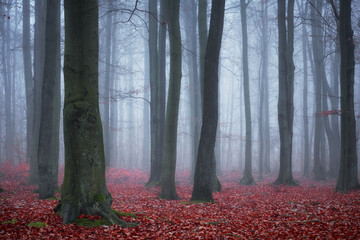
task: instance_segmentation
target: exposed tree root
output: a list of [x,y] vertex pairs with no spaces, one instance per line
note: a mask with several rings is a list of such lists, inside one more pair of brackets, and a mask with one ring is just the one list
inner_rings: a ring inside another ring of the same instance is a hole
[[58,202],[60,203],[54,208],[55,213],[59,211],[64,223],[73,223],[80,214],[97,215],[101,217],[102,219],[107,221],[114,225],[118,225],[122,227],[128,227],[137,226],[139,223],[129,223],[120,219],[106,202],[98,201],[94,201],[93,203],[87,206],[83,206],[79,209],[75,204]]

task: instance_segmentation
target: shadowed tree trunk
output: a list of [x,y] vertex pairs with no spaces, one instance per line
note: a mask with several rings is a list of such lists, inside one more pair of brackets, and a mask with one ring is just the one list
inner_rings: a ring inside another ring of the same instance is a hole
[[182,73],[182,61],[181,40],[179,20],[179,16],[180,0],[174,0],[166,3],[167,8],[166,8],[169,15],[169,23],[168,27],[170,48],[170,67],[169,86],[166,113],[164,143],[164,155],[161,178],[161,192],[159,197],[169,200],[178,199],[178,196],[176,192],[175,181],[176,158],[178,118],[180,92]]
[[44,45],[45,39],[45,32],[46,12],[46,5],[43,0],[35,1],[35,33],[34,42],[34,81],[33,100],[34,104],[33,117],[33,130],[32,149],[30,163],[30,173],[29,184],[38,184],[38,152],[39,138],[40,118],[40,114],[42,87],[42,80],[44,72],[44,56],[45,49]]
[[65,96],[63,113],[64,117],[65,172],[63,184],[61,190],[61,202],[54,210],[59,210],[64,223],[72,223],[80,214],[99,215],[113,224],[127,226],[127,223],[119,219],[111,209],[112,197],[107,189],[105,179],[105,162],[102,127],[99,108],[98,69],[98,52],[99,48],[98,29],[98,4],[96,0],[82,0],[76,1],[64,0],[65,16],[65,51],[64,62]]
[[340,41],[341,65],[340,76],[341,98],[341,152],[340,169],[338,179],[337,178],[336,190],[340,192],[346,192],[349,190],[359,188],[358,175],[358,164],[356,142],[356,125],[354,111],[354,71],[355,67],[353,31],[351,24],[351,0],[340,0],[340,27],[339,31]]
[[[294,67],[293,58],[294,24],[293,20],[294,0],[288,0],[287,13],[287,19],[285,15],[286,9],[286,3],[282,0],[278,0],[278,33],[279,39],[278,43],[279,59],[279,88],[278,111],[278,117],[280,137],[280,167],[277,180],[274,182],[277,184],[296,185],[292,174],[292,149],[293,127],[294,103],[293,105],[294,85]],[[287,20],[287,27],[286,24],[286,18]]]
[[149,1],[149,51],[150,89],[150,98],[151,102],[150,109],[150,113],[151,117],[150,122],[151,126],[150,128],[151,142],[150,151],[151,149],[150,158],[151,163],[150,170],[150,177],[148,181],[147,185],[157,184],[160,182],[161,176],[162,161],[161,152],[160,155],[157,151],[159,142],[158,141],[158,128],[159,124],[158,113],[158,85],[157,87],[158,79],[158,63],[157,40],[158,29],[157,14],[157,0]]
[[219,57],[221,45],[224,19],[224,12],[225,0],[213,0],[212,4],[210,26],[206,49],[204,71],[204,77],[203,81],[204,85],[203,110],[202,125],[196,166],[194,180],[194,186],[192,194],[191,201],[206,201],[211,202],[213,201],[212,192],[214,191],[212,174],[215,168],[212,164],[214,163],[213,159],[218,119],[218,73]]
[[321,156],[321,136],[323,131],[324,131],[321,117],[318,115],[322,110],[322,87],[321,89],[323,78],[322,72],[323,64],[322,44],[321,39],[322,39],[321,26],[321,18],[320,14],[322,10],[323,0],[317,0],[319,1],[312,0],[311,12],[312,22],[311,29],[312,27],[312,40],[313,54],[315,74],[315,112],[317,113],[315,120],[314,150],[313,152],[314,156],[314,164],[313,171],[315,180],[324,180],[326,177],[325,160]]
[[45,61],[43,77],[40,121],[39,140],[38,161],[39,173],[39,198],[44,199],[49,198],[54,196],[54,191],[57,187],[59,152],[59,134],[60,112],[60,2],[56,0],[48,0],[46,9],[45,45]]
[[310,157],[309,132],[308,109],[308,71],[307,40],[308,36],[306,27],[305,20],[307,16],[306,11],[307,13],[307,6],[303,2],[301,6],[297,0],[297,6],[300,10],[300,14],[302,18],[302,47],[303,69],[303,122],[304,140],[303,145],[304,143],[303,163],[304,163],[303,168],[303,176],[310,177]]
[[32,67],[31,49],[30,36],[30,4],[29,0],[23,0],[23,51],[24,69],[24,73],[26,101],[26,147],[26,156],[27,162],[31,157],[32,142],[33,132],[33,90]]
[[240,4],[241,8],[241,17],[242,35],[243,53],[242,57],[243,61],[243,70],[244,92],[245,118],[246,124],[246,132],[245,155],[245,166],[243,176],[241,180],[240,179],[240,184],[245,185],[251,185],[256,184],[252,175],[252,145],[251,116],[250,97],[249,80],[248,57],[248,51],[247,22],[246,13],[247,3],[245,3],[245,0],[241,0]]

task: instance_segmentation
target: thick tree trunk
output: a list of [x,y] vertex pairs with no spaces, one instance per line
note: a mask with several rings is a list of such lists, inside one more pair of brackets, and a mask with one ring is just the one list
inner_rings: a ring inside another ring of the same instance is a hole
[[354,74],[355,66],[353,32],[351,24],[351,0],[340,0],[340,27],[339,31],[340,41],[341,63],[340,77],[341,95],[341,146],[340,169],[338,179],[337,178],[336,190],[340,192],[346,192],[352,189],[357,189],[360,187],[358,179],[358,163],[356,143],[356,125],[354,111]]
[[180,0],[174,0],[167,3],[167,8],[169,15],[169,25],[168,25],[170,49],[170,70],[169,85],[165,124],[164,147],[164,155],[161,179],[161,189],[160,198],[168,199],[169,200],[178,199],[178,196],[176,192],[175,181],[177,139],[178,117],[180,92],[182,73],[182,61],[181,40],[179,20],[179,16]]
[[45,45],[45,61],[43,77],[41,107],[40,120],[38,162],[39,164],[39,198],[44,199],[49,198],[54,196],[54,191],[57,186],[58,173],[59,147],[59,132],[60,110],[60,2],[56,0],[48,0],[46,9]]
[[256,184],[252,175],[252,141],[251,118],[250,95],[249,79],[248,58],[247,21],[246,14],[246,9],[247,5],[244,0],[241,0],[240,4],[241,8],[241,17],[242,35],[243,53],[242,57],[243,61],[243,70],[244,92],[245,118],[246,122],[246,132],[245,155],[245,166],[243,176],[241,180],[240,179],[240,184],[247,185],[251,185]]
[[280,136],[280,167],[278,177],[274,184],[296,185],[292,174],[292,149],[293,127],[293,121],[294,107],[293,103],[294,81],[293,45],[294,35],[294,24],[293,20],[294,2],[293,0],[288,0],[287,13],[287,29],[285,19],[286,5],[285,1],[278,0],[278,28],[279,40],[278,44],[279,54],[279,89],[278,112],[278,117]]
[[219,57],[221,45],[224,19],[224,12],[225,0],[213,0],[212,4],[210,26],[206,49],[204,69],[204,85],[203,112],[201,133],[194,179],[194,186],[191,199],[193,201],[205,201],[212,202],[213,200],[212,192],[214,191],[214,178],[212,176],[217,173],[212,172],[217,168],[212,164],[215,164],[214,157],[214,150],[216,139],[216,134],[218,119],[218,73]]
[[98,4],[96,0],[84,0],[80,1],[64,0],[65,14],[65,25],[66,29],[65,40],[64,73],[65,80],[64,121],[65,167],[64,180],[61,191],[61,202],[56,209],[60,211],[64,223],[71,223],[81,214],[99,215],[113,224],[125,226],[128,224],[118,218],[111,208],[112,198],[106,187],[105,176],[105,162],[102,127],[99,108],[98,73]]

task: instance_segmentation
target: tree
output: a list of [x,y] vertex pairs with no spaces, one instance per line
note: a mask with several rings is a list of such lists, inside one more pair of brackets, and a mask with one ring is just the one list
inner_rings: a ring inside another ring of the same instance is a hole
[[[204,100],[203,101],[204,95],[204,84],[205,66],[204,68],[205,62],[205,56],[206,52],[208,35],[207,26],[207,4],[208,6],[207,0],[199,0],[198,3],[198,15],[199,47],[199,51],[200,55],[199,58],[199,74],[200,78],[201,106],[202,112],[203,110]],[[213,158],[211,163],[212,165],[211,177],[212,179],[212,187],[215,192],[220,191],[221,191],[221,184],[216,175],[216,163],[215,154],[213,154]]]
[[214,157],[214,150],[216,139],[216,134],[218,119],[218,73],[219,57],[221,45],[224,19],[224,12],[225,0],[213,0],[212,4],[210,26],[206,49],[204,71],[203,87],[204,87],[202,126],[195,171],[194,182],[194,186],[191,199],[193,201],[206,201],[211,202],[213,201],[212,192],[214,191],[213,184],[212,172],[214,168],[212,164]]
[[157,37],[158,32],[157,11],[157,0],[155,1],[150,1],[148,6],[149,10],[149,50],[150,90],[150,101],[151,99],[150,112],[151,116],[150,123],[151,124],[150,129],[151,140],[150,155],[151,166],[150,167],[150,177],[147,185],[158,184],[161,178],[162,158],[162,153],[158,153],[159,143],[158,133],[159,129],[158,98],[158,57],[157,46],[158,42]]
[[341,155],[339,176],[338,177],[336,186],[336,190],[340,192],[346,192],[352,189],[358,189],[360,186],[358,180],[358,164],[356,142],[356,125],[354,111],[354,73],[355,65],[353,32],[351,22],[351,0],[340,0],[340,10],[339,27],[341,64],[340,73],[341,103]]
[[164,147],[164,155],[161,178],[161,189],[160,198],[168,199],[169,200],[178,199],[178,196],[176,192],[175,181],[176,158],[178,117],[180,92],[182,73],[182,62],[181,40],[179,20],[179,16],[180,0],[175,0],[171,1],[168,1],[166,6],[169,14],[169,22],[168,26],[170,49],[170,68],[169,85],[165,124]]
[[59,210],[64,223],[72,223],[80,214],[99,215],[111,223],[126,226],[127,223],[119,219],[111,208],[112,198],[106,187],[105,176],[105,160],[102,127],[99,108],[98,71],[98,40],[98,4],[96,0],[82,0],[76,1],[64,0],[65,14],[65,49],[64,64],[65,96],[63,113],[64,117],[65,172],[61,192],[61,201],[55,210]]
[[191,125],[191,165],[192,177],[194,176],[194,172],[196,164],[197,153],[198,145],[200,137],[201,121],[201,104],[200,83],[198,70],[197,51],[197,37],[196,24],[197,20],[196,7],[196,2],[193,0],[183,3],[185,8],[184,15],[184,24],[186,29],[185,34],[186,41],[189,45],[188,59],[187,64],[189,75],[189,85],[191,90],[190,95],[190,99]]
[[308,109],[308,70],[307,41],[307,37],[308,39],[306,26],[307,10],[307,5],[303,4],[301,6],[297,0],[296,2],[298,7],[300,11],[300,15],[302,19],[302,48],[303,70],[303,122],[304,140],[303,145],[304,143],[303,152],[303,176],[310,177],[310,156],[309,132]]
[[58,173],[59,145],[60,102],[60,2],[56,0],[47,0],[46,13],[45,42],[45,62],[43,78],[40,120],[38,156],[39,178],[39,198],[44,199],[49,198],[54,196],[54,191],[57,187]]
[[110,148],[111,144],[110,127],[110,91],[111,87],[110,82],[111,82],[110,78],[111,56],[112,49],[111,49],[113,17],[112,10],[113,0],[108,0],[108,12],[106,16],[105,35],[106,35],[105,50],[105,82],[104,84],[105,98],[107,102],[103,104],[104,110],[103,126],[104,136],[105,156],[106,162],[106,166],[110,166],[111,162]]
[[250,95],[249,84],[249,80],[248,57],[248,46],[247,27],[246,8],[249,3],[245,3],[245,0],[241,0],[240,4],[241,8],[241,16],[242,36],[243,46],[242,50],[243,50],[242,56],[243,64],[243,70],[244,92],[245,118],[246,122],[246,132],[245,155],[245,162],[244,175],[240,181],[240,184],[247,185],[251,185],[255,184],[252,174],[252,146],[251,141],[252,143],[251,118]]
[[[312,0],[311,14],[312,20],[312,40],[313,54],[315,74],[315,109],[316,113],[320,113],[322,110],[322,83],[324,80],[323,70],[323,66],[322,41],[321,43],[322,37],[321,29],[319,25],[321,22],[321,18],[320,14],[322,10],[322,0],[318,1]],[[314,146],[314,166],[313,170],[315,179],[318,180],[322,180],[326,178],[325,161],[320,153],[321,147],[321,138],[323,134],[324,129],[321,117],[319,116],[315,118]]]
[[34,105],[33,114],[33,130],[32,147],[30,163],[30,171],[29,184],[38,184],[38,151],[39,143],[40,115],[42,83],[43,73],[44,75],[45,43],[44,45],[45,39],[46,5],[42,0],[38,1],[35,1],[35,16],[34,51],[34,78],[33,101]]
[[[278,0],[278,36],[279,78],[278,116],[279,129],[280,135],[280,167],[278,176],[275,184],[295,185],[292,173],[292,149],[293,127],[294,105],[293,101],[294,89],[294,67],[293,59],[294,23],[293,18],[294,4],[294,0],[288,0],[287,13],[287,18],[285,17],[286,9],[286,3],[282,0]],[[287,19],[287,29],[286,27],[286,23],[285,19]]]
[[30,37],[30,0],[23,0],[23,51],[24,69],[24,73],[26,101],[26,132],[26,145],[27,143],[26,152],[26,157],[28,161],[31,157],[32,142],[33,128],[33,91],[32,68],[31,48]]

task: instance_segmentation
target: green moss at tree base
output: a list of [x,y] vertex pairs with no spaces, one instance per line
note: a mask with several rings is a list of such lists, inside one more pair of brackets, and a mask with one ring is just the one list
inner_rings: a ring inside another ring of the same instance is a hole
[[88,227],[97,227],[104,226],[104,225],[108,226],[112,225],[109,221],[103,220],[93,220],[86,218],[79,218],[75,220],[75,224],[79,225],[77,226]]
[[134,218],[138,218],[139,217],[135,214],[130,212],[120,212],[116,210],[113,209],[113,212],[119,217],[126,216],[130,216]]

